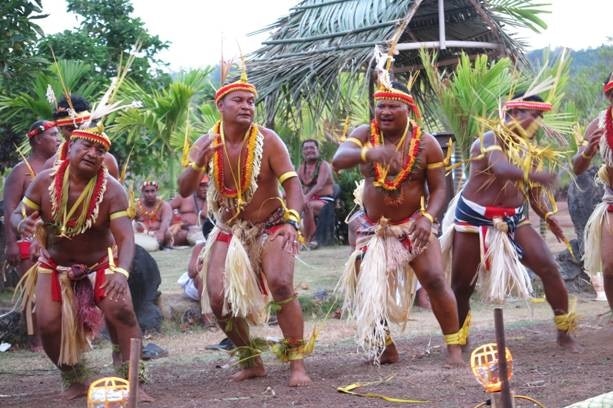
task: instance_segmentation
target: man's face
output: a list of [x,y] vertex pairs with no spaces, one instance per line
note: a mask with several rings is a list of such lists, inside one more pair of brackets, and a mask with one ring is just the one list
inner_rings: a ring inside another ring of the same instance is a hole
[[73,167],[84,173],[94,173],[99,169],[103,162],[104,157],[106,153],[106,149],[101,144],[83,139],[75,139],[70,142],[68,155],[71,167]]
[[64,139],[67,141],[69,140],[72,133],[75,129],[76,128],[72,125],[68,125],[66,126],[61,126],[60,125],[59,130]]
[[197,196],[202,199],[206,199],[207,192],[208,188],[208,181],[201,181],[197,190]]
[[221,114],[222,119],[247,125],[249,125],[253,122],[255,114],[255,95],[246,91],[234,91],[226,95],[222,100],[218,102],[218,108]]
[[57,127],[51,127],[41,134],[36,136],[37,142],[36,149],[40,151],[44,156],[48,158],[52,156],[57,150],[61,142],[60,140],[59,131]]
[[409,114],[408,105],[397,101],[389,101],[383,100],[377,102],[375,108],[375,117],[380,130],[384,131],[397,131],[405,128],[408,120]]
[[605,97],[612,106],[613,104],[613,90],[611,90],[605,94]]
[[302,154],[305,161],[314,161],[318,159],[319,159],[320,155],[319,150],[317,146],[314,142],[305,142],[302,148]]
[[516,109],[512,111],[511,110],[510,115],[516,124],[524,130],[528,138],[533,138],[541,125],[543,117],[543,111],[533,110]]
[[142,195],[144,202],[148,205],[152,205],[156,202],[157,198],[157,193],[158,189],[154,186],[146,186],[142,188]]

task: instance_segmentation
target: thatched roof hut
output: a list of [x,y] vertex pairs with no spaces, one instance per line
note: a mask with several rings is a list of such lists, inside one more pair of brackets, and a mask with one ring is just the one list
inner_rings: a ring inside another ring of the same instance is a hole
[[487,53],[493,56],[508,56],[521,59],[521,44],[502,29],[506,26],[532,26],[544,24],[536,15],[544,11],[530,1],[501,0],[304,0],[290,10],[290,14],[262,30],[273,30],[271,38],[249,57],[250,80],[256,84],[260,95],[264,100],[270,117],[274,115],[278,100],[282,97],[299,107],[303,102],[315,109],[324,101],[337,100],[341,71],[353,75],[369,71],[374,46],[378,45],[385,49],[397,42],[394,70],[397,75],[420,69],[418,50],[422,48],[437,49],[439,65],[454,65],[461,50],[471,54]]

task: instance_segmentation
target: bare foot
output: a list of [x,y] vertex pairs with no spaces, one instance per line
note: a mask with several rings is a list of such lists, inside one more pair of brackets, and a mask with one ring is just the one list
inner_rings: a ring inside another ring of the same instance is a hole
[[86,396],[88,388],[86,384],[80,383],[73,383],[66,389],[62,393],[62,398],[69,400],[73,400],[77,398]]
[[306,372],[303,360],[295,360],[290,362],[290,368],[291,372],[288,386],[293,387],[306,386],[311,384],[312,381]]
[[266,371],[263,364],[262,360],[258,357],[256,361],[254,366],[248,368],[244,368],[239,371],[231,376],[231,380],[238,382],[248,379],[260,377],[266,377]]
[[386,347],[380,358],[380,364],[391,364],[395,363],[399,360],[399,356],[395,343],[392,342],[390,345],[386,346]]
[[577,344],[568,332],[562,331],[558,331],[557,338],[557,342],[560,347],[565,350],[569,351],[573,353],[579,353],[579,348]]
[[139,384],[138,389],[138,401],[141,402],[146,403],[150,403],[155,401],[155,399],[146,393],[143,388],[142,385]]
[[447,356],[445,362],[445,367],[450,368],[458,368],[463,367],[466,365],[462,358],[462,350],[461,346],[457,345],[447,345]]

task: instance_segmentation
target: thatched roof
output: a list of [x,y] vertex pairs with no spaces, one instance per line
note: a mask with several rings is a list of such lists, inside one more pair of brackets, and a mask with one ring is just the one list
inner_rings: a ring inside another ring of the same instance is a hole
[[[513,0],[378,0],[304,0],[290,10],[290,14],[261,31],[273,30],[271,38],[259,49],[250,55],[248,63],[250,80],[256,84],[260,96],[265,100],[269,114],[274,114],[273,107],[281,96],[289,98],[288,102],[298,104],[305,102],[312,106],[314,102],[335,99],[339,86],[339,73],[344,72],[351,74],[368,71],[375,44],[385,49],[396,40],[398,35],[394,68],[397,75],[420,68],[418,48],[436,48],[440,64],[453,64],[462,50],[472,54],[488,53],[495,55],[506,55],[515,58],[521,57],[521,46],[501,28],[505,24],[521,22],[522,17],[501,9],[501,4],[508,8],[509,3],[515,3],[513,11],[526,6]],[[444,32],[439,31],[440,4],[443,8]],[[528,0],[522,4],[531,6],[533,12],[539,13]],[[519,25],[530,25],[525,21]]]

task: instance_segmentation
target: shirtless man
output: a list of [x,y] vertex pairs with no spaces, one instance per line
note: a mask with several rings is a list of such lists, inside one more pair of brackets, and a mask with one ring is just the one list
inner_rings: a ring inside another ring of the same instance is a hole
[[30,250],[30,241],[16,235],[9,221],[12,213],[17,208],[29,185],[37,174],[42,171],[46,160],[55,154],[60,143],[59,132],[54,122],[41,120],[34,123],[30,128],[27,135],[31,150],[30,155],[16,165],[8,176],[4,188],[4,211],[6,246],[5,251],[7,260],[9,264],[17,267],[20,276],[33,265]]
[[443,165],[443,153],[438,143],[431,135],[423,133],[411,116],[419,117],[419,111],[406,87],[399,83],[383,84],[375,94],[375,118],[370,125],[363,125],[355,129],[335,153],[333,164],[335,171],[358,166],[365,179],[362,201],[365,215],[357,232],[356,249],[349,260],[340,284],[345,293],[344,309],[357,318],[357,342],[375,364],[395,363],[400,357],[390,334],[388,322],[406,324],[415,291],[415,275],[430,297],[432,309],[443,331],[448,352],[447,365],[463,365],[457,334],[459,327],[454,295],[444,279],[439,245],[435,236],[436,218],[444,206],[446,194]]
[[316,229],[316,220],[319,215],[322,208],[329,203],[334,202],[332,169],[329,163],[320,158],[319,143],[313,139],[308,139],[302,142],[302,149],[303,163],[298,167],[298,172],[303,191],[305,204],[304,209],[304,216],[305,232],[312,232],[305,237],[310,247],[316,248],[318,244],[312,241],[312,236]]
[[[135,232],[141,234],[155,238],[158,247],[152,249],[156,250],[172,246],[172,236],[170,233],[169,228],[172,217],[172,211],[169,204],[157,196],[159,188],[157,181],[145,181],[141,188],[141,196],[136,204],[136,216],[134,222],[135,228]],[[137,242],[140,246],[139,236],[136,237]],[[144,247],[149,250],[149,246],[145,244]]]
[[[77,95],[70,95],[70,104],[64,96],[58,103],[57,108],[53,115],[55,122],[65,141],[60,146],[56,154],[46,162],[44,168],[51,168],[60,160],[65,160],[67,154],[68,142],[73,131],[90,119],[90,104],[83,98]],[[108,170],[110,175],[117,179],[119,176],[119,169],[117,161],[111,153],[107,152],[104,158],[104,163]]]
[[[308,385],[311,381],[305,370],[303,357],[311,351],[303,338],[303,323],[302,312],[294,291],[293,282],[294,256],[298,248],[297,236],[303,202],[300,184],[289,158],[287,148],[276,133],[254,123],[256,90],[245,78],[220,88],[214,96],[221,118],[210,133],[199,138],[190,151],[190,164],[179,178],[179,193],[186,198],[195,191],[204,171],[210,170],[211,181],[208,196],[208,210],[215,215],[216,225],[209,236],[203,257],[202,277],[205,289],[202,294],[202,313],[213,312],[220,327],[237,347],[241,370],[231,377],[236,381],[265,376],[266,372],[257,348],[252,347],[247,320],[258,325],[267,321],[266,305],[270,294],[278,308],[278,321],[285,339],[273,349],[278,357],[290,365],[289,386]],[[285,189],[286,203],[283,207],[279,185]]]
[[[462,323],[462,343],[467,344],[470,321],[470,298],[475,288],[478,271],[480,277],[483,295],[495,302],[503,302],[505,294],[493,289],[504,287],[514,288],[522,298],[530,296],[531,284],[524,265],[536,273],[542,281],[546,297],[554,313],[554,320],[558,330],[557,341],[561,347],[575,350],[575,343],[570,335],[575,323],[574,313],[569,313],[567,291],[550,250],[542,238],[532,227],[525,212],[526,199],[522,189],[528,189],[530,205],[539,216],[546,220],[551,230],[559,240],[565,240],[564,234],[555,217],[544,209],[537,193],[540,188],[551,188],[558,176],[553,172],[532,170],[526,175],[523,170],[513,163],[503,139],[493,131],[488,131],[482,138],[475,141],[471,148],[471,162],[468,180],[460,194],[455,211],[455,223],[453,227],[452,274],[452,287],[457,299],[459,318]],[[505,126],[509,128],[515,140],[522,138],[529,140],[535,136],[544,112],[552,108],[537,95],[524,98],[516,97],[505,104]],[[503,247],[502,240],[509,240]],[[483,246],[487,248],[482,257]]]
[[202,226],[208,219],[207,214],[206,197],[209,181],[208,175],[204,175],[200,181],[197,191],[189,197],[183,197],[178,194],[170,201],[171,209],[178,219],[170,227],[173,238],[174,245],[194,245],[199,241],[203,241],[204,237],[202,230]]
[[[120,375],[127,379],[130,351],[130,339],[142,337],[133,308],[127,279],[134,252],[133,234],[127,213],[128,201],[124,189],[108,172],[103,165],[104,157],[110,146],[107,135],[97,129],[74,131],[69,142],[66,160],[60,162],[57,171],[44,170],[33,180],[21,202],[28,216],[22,217],[21,207],[14,211],[10,222],[18,234],[32,236],[38,228],[42,233],[36,235],[42,239],[38,268],[31,271],[35,276],[36,317],[45,352],[50,359],[61,371],[65,388],[64,397],[70,400],[85,395],[87,388],[87,372],[80,358],[99,328],[103,317],[117,334],[123,363],[119,369]],[[108,258],[114,243],[117,247],[117,260]],[[34,293],[26,291],[23,298],[26,304],[32,301]],[[143,401],[152,401],[141,388],[139,398]]]
[[609,103],[608,107],[599,114],[588,126],[585,133],[584,142],[573,159],[573,169],[576,174],[580,174],[588,169],[594,156],[599,152],[603,162],[598,172],[598,179],[605,187],[605,193],[601,202],[595,209],[586,225],[584,241],[585,251],[584,263],[586,270],[593,278],[597,272],[602,272],[603,276],[604,290],[611,310],[613,310],[613,227],[613,171],[613,74],[612,72],[604,83],[603,91]]

